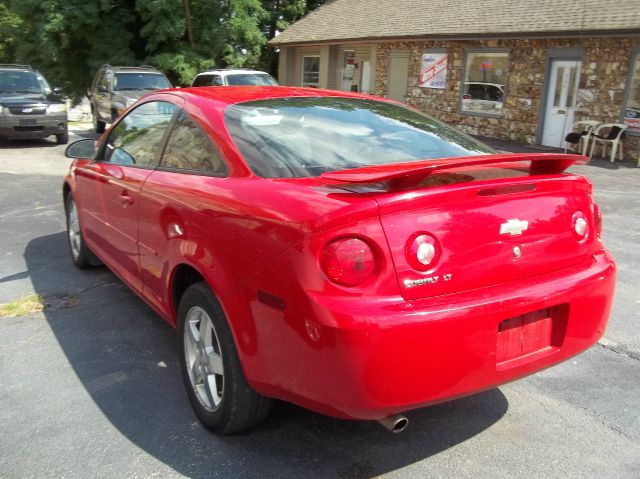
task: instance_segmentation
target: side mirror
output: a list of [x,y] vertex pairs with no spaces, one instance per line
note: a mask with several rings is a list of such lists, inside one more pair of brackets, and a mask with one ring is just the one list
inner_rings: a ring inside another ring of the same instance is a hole
[[53,94],[57,96],[61,96],[63,92],[62,88],[58,87],[54,87],[52,91]]
[[83,139],[75,142],[71,144],[66,148],[65,152],[65,156],[71,158],[86,158],[93,159],[96,153],[96,149],[95,140],[91,139]]

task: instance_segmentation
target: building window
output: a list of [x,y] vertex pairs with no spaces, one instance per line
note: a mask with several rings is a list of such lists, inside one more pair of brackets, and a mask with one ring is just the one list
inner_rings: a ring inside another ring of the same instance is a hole
[[464,77],[461,89],[462,93],[461,108],[462,112],[495,116],[501,116],[503,112],[504,98],[508,66],[508,52],[482,51],[480,52],[467,52],[465,57],[464,70]]
[[320,56],[303,56],[302,75],[302,86],[319,87],[319,70]]
[[628,125],[628,131],[640,133],[640,52],[636,52],[632,56],[628,81],[626,99],[623,109],[623,120],[626,125]]

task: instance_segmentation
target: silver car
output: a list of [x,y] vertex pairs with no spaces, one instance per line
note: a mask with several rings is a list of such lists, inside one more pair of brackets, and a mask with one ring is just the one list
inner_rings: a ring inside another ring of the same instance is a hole
[[61,90],[57,88],[51,89],[44,77],[37,71],[26,65],[0,64],[0,139],[21,139],[44,138],[55,134],[57,144],[66,144],[68,140],[68,125],[66,105],[61,96]]

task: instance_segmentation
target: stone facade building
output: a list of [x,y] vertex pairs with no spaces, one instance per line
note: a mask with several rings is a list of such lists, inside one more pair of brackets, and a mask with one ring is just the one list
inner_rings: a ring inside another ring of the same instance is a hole
[[623,140],[625,158],[640,159],[640,0],[619,0],[606,9],[596,0],[565,2],[554,0],[529,0],[495,1],[453,0],[449,1],[399,0],[395,2],[358,0],[333,0],[311,13],[270,42],[280,50],[279,79],[282,84],[359,91],[392,98],[404,102],[469,133],[531,144],[564,147],[564,138],[576,120],[586,120],[627,125]]

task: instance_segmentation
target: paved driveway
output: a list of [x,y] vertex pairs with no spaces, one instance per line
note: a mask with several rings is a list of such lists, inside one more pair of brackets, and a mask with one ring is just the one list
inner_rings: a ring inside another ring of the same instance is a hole
[[59,184],[68,164],[62,148],[44,141],[0,145],[0,304],[33,291],[45,296],[46,310],[18,318],[0,317],[0,477],[198,477],[368,478],[373,477],[638,477],[640,473],[640,315],[636,312],[640,306],[640,169],[599,162],[575,170],[592,178],[605,218],[605,239],[619,261],[619,285],[612,317],[604,342],[572,360],[535,376],[468,398],[408,413],[411,423],[406,432],[394,437],[375,423],[340,421],[279,402],[265,424],[251,433],[230,437],[213,436],[200,426],[188,405],[177,367],[175,333],[105,268],[78,272],[68,260]]

